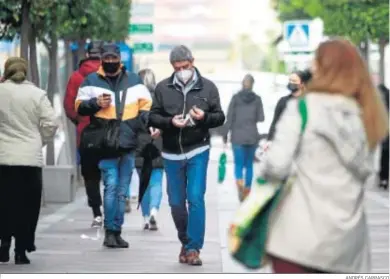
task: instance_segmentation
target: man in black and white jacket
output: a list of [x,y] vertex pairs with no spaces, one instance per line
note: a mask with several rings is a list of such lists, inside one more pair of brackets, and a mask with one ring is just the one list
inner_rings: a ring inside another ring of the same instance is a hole
[[[167,188],[172,215],[182,246],[179,257],[179,262],[191,265],[203,265],[199,255],[204,243],[205,225],[205,206],[204,197],[206,189],[207,171],[209,158],[210,140],[209,130],[223,125],[225,117],[220,104],[219,92],[215,84],[201,75],[198,69],[194,67],[194,59],[190,50],[186,47],[181,45],[174,48],[170,54],[170,62],[174,69],[174,73],[168,78],[160,82],[155,89],[155,96],[149,118],[149,125],[162,130],[164,167],[167,175]],[[188,211],[186,204],[188,200]]]

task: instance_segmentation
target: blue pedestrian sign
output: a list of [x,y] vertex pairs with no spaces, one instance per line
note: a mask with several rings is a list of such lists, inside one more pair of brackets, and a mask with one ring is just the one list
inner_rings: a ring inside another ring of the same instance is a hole
[[305,20],[300,20],[296,21],[288,21],[284,22],[284,39],[289,43],[290,47],[295,48],[309,48],[310,46],[310,25],[311,21]]

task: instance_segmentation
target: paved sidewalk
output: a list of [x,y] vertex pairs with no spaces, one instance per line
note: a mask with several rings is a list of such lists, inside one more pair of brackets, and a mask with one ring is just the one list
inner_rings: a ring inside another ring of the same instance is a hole
[[[0,265],[0,273],[14,273],[18,272],[41,273],[163,273],[222,273],[221,248],[218,223],[218,190],[212,182],[217,178],[211,174],[209,178],[210,186],[207,192],[207,229],[204,249],[201,256],[204,262],[203,267],[195,267],[178,264],[178,254],[180,250],[180,246],[171,216],[164,189],[164,197],[158,217],[160,230],[156,232],[142,231],[142,218],[140,213],[133,204],[133,212],[127,215],[123,229],[124,238],[130,242],[130,249],[113,250],[102,247],[103,236],[101,232],[99,240],[83,239],[82,234],[91,237],[96,237],[97,229],[89,228],[92,216],[90,210],[86,205],[84,189],[80,189],[78,197],[74,203],[65,206],[50,214],[50,207],[45,209],[49,214],[41,217],[37,233],[37,251],[29,255],[33,263],[29,266],[16,266],[11,262],[5,265]],[[216,169],[214,165],[209,169]]]
[[[201,268],[177,264],[177,258],[180,247],[164,191],[164,198],[158,218],[160,230],[156,232],[143,231],[140,213],[133,204],[133,212],[126,216],[124,228],[124,238],[130,242],[130,249],[112,250],[102,247],[102,233],[99,240],[82,239],[83,234],[92,238],[97,236],[97,230],[89,228],[91,221],[91,213],[86,204],[84,189],[80,189],[78,197],[74,203],[62,207],[49,205],[43,210],[37,233],[37,252],[30,254],[32,262],[31,266],[15,266],[12,261],[8,264],[0,264],[0,273],[222,273],[243,273],[248,271],[233,261],[229,255],[226,243],[227,227],[238,205],[234,184],[232,165],[229,163],[226,182],[221,185],[217,185],[217,164],[216,159],[218,154],[214,152],[208,173],[207,208],[207,229],[204,249],[201,254],[204,264]],[[368,216],[371,230],[374,272],[388,273],[389,269],[389,201],[388,192],[370,190],[367,196],[367,204]],[[271,272],[269,267],[256,272]]]
[[[372,273],[389,273],[389,192],[376,188],[372,178],[368,182],[366,196],[366,211],[370,230],[372,257]],[[222,185],[218,186],[219,205],[218,210],[219,211],[220,235],[222,251],[222,258],[223,272],[234,273],[244,273],[249,271],[236,263],[229,255],[226,246],[226,228],[233,216],[238,205],[237,196],[234,183],[233,174],[233,165],[231,164],[228,166],[226,182]],[[256,272],[270,272],[270,268],[266,268]]]

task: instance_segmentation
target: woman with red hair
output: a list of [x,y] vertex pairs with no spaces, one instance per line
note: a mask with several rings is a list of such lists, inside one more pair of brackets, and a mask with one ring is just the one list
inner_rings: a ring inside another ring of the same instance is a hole
[[299,134],[302,122],[297,100],[290,100],[277,125],[273,142],[260,166],[260,174],[268,179],[283,179],[287,176],[295,178],[293,184],[285,193],[285,197],[272,219],[267,245],[267,252],[271,259],[275,273],[370,273],[370,255],[369,234],[364,207],[364,186],[368,177],[374,170],[374,150],[388,134],[388,116],[384,105],[371,80],[368,68],[354,45],[343,39],[334,39],[322,43],[316,51],[312,67],[312,79],[307,83],[304,98],[307,108],[307,124],[303,135]]

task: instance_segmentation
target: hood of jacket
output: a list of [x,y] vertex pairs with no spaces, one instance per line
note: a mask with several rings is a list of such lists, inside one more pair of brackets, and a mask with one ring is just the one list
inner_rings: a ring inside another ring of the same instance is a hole
[[323,115],[317,124],[313,131],[325,138],[334,148],[340,159],[343,164],[361,179],[365,179],[373,171],[374,165],[374,153],[369,147],[364,126],[361,117],[361,111],[359,105],[353,99],[342,96],[335,96],[331,98],[323,98],[322,106],[319,108],[318,115]]
[[250,103],[254,101],[255,101],[257,95],[252,91],[251,90],[243,89],[238,93],[238,98],[239,98],[245,103]]
[[94,72],[98,71],[99,68],[101,63],[100,60],[101,59],[93,58],[87,58],[82,60],[81,59],[79,66],[79,70],[78,70],[82,76],[86,77],[88,75]]

